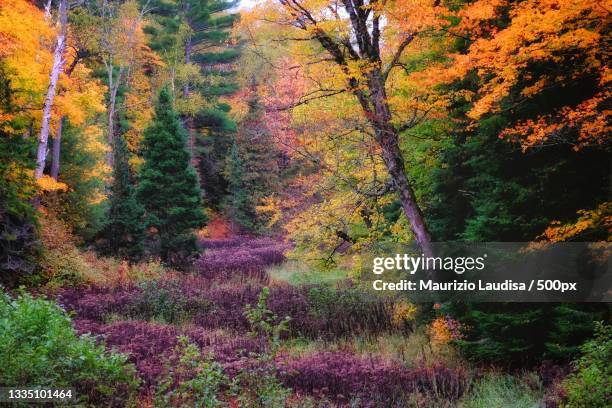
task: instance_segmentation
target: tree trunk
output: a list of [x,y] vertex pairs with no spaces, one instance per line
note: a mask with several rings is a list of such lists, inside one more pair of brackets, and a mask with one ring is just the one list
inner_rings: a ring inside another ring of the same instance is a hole
[[[58,181],[60,167],[61,145],[62,134],[63,128],[63,124],[66,119],[66,116],[62,116],[59,120],[55,138],[54,137],[52,156],[51,177]],[[78,63],[81,58],[78,53],[74,60],[66,70],[65,73],[69,78],[76,67]]]
[[38,179],[43,176],[46,160],[49,133],[50,129],[51,112],[56,92],[58,79],[64,64],[64,54],[66,42],[67,22],[67,0],[61,0],[59,4],[59,16],[60,30],[58,34],[54,54],[54,61],[50,76],[50,81],[44,103],[37,155],[37,165],[35,171],[35,178]]
[[383,159],[393,182],[398,193],[403,212],[409,221],[411,230],[424,255],[429,257],[433,256],[433,252],[430,235],[419,207],[413,190],[408,180],[404,170],[404,163],[398,143],[398,136],[394,128],[391,126],[386,129],[375,129],[382,152]]
[[[198,161],[196,157],[195,150],[195,131],[193,128],[193,118],[187,117],[184,122],[185,126],[188,133],[188,147],[190,151],[191,155],[191,162],[194,167],[199,175],[198,166]],[[191,62],[192,46],[192,39],[190,34],[185,43],[185,64],[189,64]],[[183,98],[188,98],[190,93],[189,84],[185,83],[183,86]],[[186,6],[186,13],[190,12],[188,3]]]
[[53,141],[52,160],[51,171],[50,175],[57,181],[58,179],[60,167],[61,142],[64,117],[62,116],[59,121],[58,126],[56,131],[56,135]]
[[108,69],[109,87],[110,92],[109,97],[109,103],[107,115],[107,125],[108,129],[107,138],[110,149],[107,153],[106,157],[107,165],[112,168],[113,164],[114,121],[117,94],[123,72],[123,68],[119,69],[118,77],[113,82],[113,67],[111,64]]
[[[191,36],[189,36],[185,44],[185,64],[190,64],[191,60],[192,46],[192,41]],[[183,97],[188,99],[189,95],[189,84],[185,83],[183,87]]]
[[425,256],[433,256],[433,249],[431,243],[431,238],[411,185],[406,175],[403,157],[399,145],[399,137],[398,132],[391,122],[391,114],[382,75],[379,70],[373,70],[368,77],[368,84],[373,112],[366,112],[367,116],[375,131],[376,139],[381,149],[384,162],[399,196],[402,209],[408,220],[416,241]]

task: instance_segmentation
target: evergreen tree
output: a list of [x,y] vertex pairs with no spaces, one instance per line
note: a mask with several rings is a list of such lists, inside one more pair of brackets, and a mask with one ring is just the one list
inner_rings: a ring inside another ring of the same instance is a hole
[[[32,204],[36,191],[33,176],[34,162],[30,157],[34,147],[31,138],[25,138],[18,131],[12,130],[20,127],[19,123],[10,123],[0,122],[0,284],[9,287],[17,286],[26,276],[36,272],[36,256],[39,250],[38,237],[36,226],[36,212]],[[12,101],[12,91],[10,82],[5,73],[4,68],[0,62],[0,112],[14,112],[17,108]]]
[[143,218],[144,211],[142,206],[136,199],[131,180],[127,145],[123,137],[119,136],[114,139],[113,180],[111,189],[110,206],[108,217],[108,222],[103,233],[106,243],[105,247],[108,252],[114,255],[135,260],[142,256],[144,235]]
[[[156,0],[152,2],[154,23],[145,29],[150,36],[150,47],[166,57],[168,65],[177,66],[177,72],[184,72],[176,77],[177,96],[184,123],[188,131],[193,160],[201,178],[203,194],[206,206],[216,210],[220,209],[227,193],[227,181],[223,174],[227,155],[231,147],[232,135],[236,130],[236,125],[228,113],[231,106],[218,101],[218,97],[234,93],[238,88],[234,63],[240,55],[240,44],[229,44],[231,28],[239,15],[230,11],[239,3],[232,0],[222,0],[211,2],[207,0]],[[205,106],[197,106],[198,101],[206,101]]]
[[272,192],[278,190],[280,180],[278,164],[280,153],[264,121],[263,114],[263,108],[253,85],[252,95],[248,102],[248,111],[240,125],[238,135],[239,150],[245,167],[245,174],[244,179],[255,202],[268,195]]
[[228,181],[228,195],[225,201],[225,210],[227,215],[245,229],[252,229],[254,226],[253,221],[255,216],[254,205],[246,186],[245,181],[245,171],[243,162],[240,156],[237,144],[234,142],[227,160],[225,170],[225,175]]
[[187,143],[187,135],[174,108],[172,98],[168,89],[164,88],[160,93],[155,109],[155,115],[151,125],[144,131],[143,150],[144,164],[141,171],[137,195],[139,201],[143,204],[146,211],[147,226],[155,229],[159,239],[159,254],[162,260],[180,268],[190,256],[197,252],[196,238],[192,230],[203,226],[206,220],[202,207],[201,194],[196,173],[191,163]]

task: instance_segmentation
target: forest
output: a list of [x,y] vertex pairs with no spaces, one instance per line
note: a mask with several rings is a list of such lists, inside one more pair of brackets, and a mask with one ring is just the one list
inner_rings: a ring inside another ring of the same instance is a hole
[[592,243],[609,256],[612,239],[611,160],[611,1],[589,0],[0,0],[0,387],[73,389],[71,401],[49,402],[45,406],[122,407],[508,407],[612,407],[612,310],[609,303],[415,301],[403,292],[374,292],[367,263],[382,243],[418,248],[418,255],[432,256],[438,243],[520,242],[535,247],[563,243]]

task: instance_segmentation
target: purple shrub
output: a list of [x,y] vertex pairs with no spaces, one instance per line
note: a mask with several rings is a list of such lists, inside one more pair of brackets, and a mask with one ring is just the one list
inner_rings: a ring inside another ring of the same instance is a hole
[[244,316],[243,311],[246,304],[255,304],[262,287],[258,285],[249,285],[233,286],[220,286],[212,288],[208,291],[205,296],[213,305],[213,310],[198,314],[194,317],[194,323],[200,326],[211,329],[222,327],[240,331],[248,330],[248,322]]
[[201,276],[207,279],[216,279],[227,280],[235,276],[245,277],[262,280],[266,279],[265,265],[261,258],[252,254],[248,250],[240,249],[223,249],[219,250],[209,251],[202,255],[196,263],[196,267]]
[[226,337],[200,328],[185,329],[181,330],[174,326],[139,321],[124,321],[107,324],[102,324],[84,319],[75,321],[75,328],[79,334],[89,333],[100,337],[108,347],[129,354],[129,361],[135,364],[136,368],[146,387],[150,387],[156,384],[167,360],[172,350],[178,343],[177,336],[185,335],[194,343],[199,346],[203,354],[212,353],[215,360],[222,365],[230,377],[236,374],[240,370],[253,364],[252,353],[260,353],[264,351],[267,345],[264,340],[243,336]]
[[279,241],[270,237],[256,237],[243,235],[241,236],[236,236],[228,238],[216,239],[201,239],[199,242],[200,247],[204,249],[211,249],[234,248],[238,247],[257,248],[269,246],[274,246],[279,244]]
[[83,329],[94,335],[100,335],[108,347],[112,347],[122,352],[130,355],[129,361],[134,363],[140,376],[144,381],[145,385],[149,387],[154,383],[162,370],[165,354],[175,346],[177,342],[176,336],[180,333],[173,326],[161,325],[147,322],[123,321],[110,324],[93,326],[88,324],[75,323],[75,327],[81,334]]
[[138,293],[138,288],[120,288],[112,289],[94,288],[87,290],[74,288],[63,290],[58,297],[58,303],[63,306],[66,310],[75,312],[79,318],[102,321],[105,316],[114,313],[120,314],[125,312]]
[[275,285],[270,288],[270,294],[267,301],[268,307],[277,317],[279,321],[283,320],[286,316],[290,317],[289,328],[287,335],[292,336],[318,337],[323,329],[324,323],[321,318],[317,317],[311,312],[307,294],[304,288],[298,288],[288,285]]
[[347,402],[347,396],[360,398],[366,406],[376,406],[376,404],[388,404],[400,402],[409,394],[419,392],[454,401],[464,393],[467,387],[467,373],[461,369],[452,369],[441,364],[408,368],[400,363],[377,358],[367,358],[344,352],[323,352],[305,356],[297,359],[277,362],[280,379],[285,385],[300,393],[329,398],[339,403]]
[[281,244],[277,244],[273,246],[269,246],[253,248],[250,251],[251,254],[261,259],[264,265],[268,266],[280,264],[286,260],[284,253],[286,251],[287,247]]
[[245,237],[238,236],[238,237],[227,238],[217,239],[200,239],[199,242],[200,247],[204,249],[219,249],[224,248],[237,247],[241,245],[245,241]]
[[234,276],[266,280],[265,267],[285,262],[284,252],[288,249],[288,245],[267,237],[259,238],[241,236],[232,238],[216,240],[201,240],[200,245],[207,250],[196,263],[196,268],[202,276],[208,279],[221,279],[226,280]]

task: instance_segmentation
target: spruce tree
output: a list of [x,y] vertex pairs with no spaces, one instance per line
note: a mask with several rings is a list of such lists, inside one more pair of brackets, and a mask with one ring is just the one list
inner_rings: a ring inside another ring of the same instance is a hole
[[245,172],[244,180],[254,200],[257,201],[277,190],[280,182],[278,161],[281,154],[264,120],[264,110],[253,83],[252,90],[252,95],[248,101],[248,111],[240,124],[238,138],[239,151],[244,164]]
[[144,211],[142,205],[136,200],[134,190],[131,181],[131,174],[128,159],[129,155],[127,145],[123,137],[119,136],[114,139],[113,160],[113,182],[111,187],[110,206],[108,217],[108,222],[104,229],[103,234],[105,238],[105,248],[110,254],[135,261],[142,255],[144,234],[143,217]]
[[164,262],[177,267],[184,266],[189,257],[197,252],[196,238],[193,230],[202,226],[206,220],[202,207],[201,194],[198,179],[187,148],[187,135],[174,108],[172,98],[168,89],[164,88],[160,93],[155,109],[154,119],[144,133],[143,148],[144,163],[141,171],[137,197],[146,210],[147,227],[155,229],[159,239],[158,253]]
[[242,227],[250,231],[254,226],[253,222],[255,215],[254,206],[245,182],[245,171],[243,162],[240,156],[238,147],[235,141],[234,142],[226,162],[225,175],[228,182],[228,194],[225,200],[225,211],[228,216],[235,221]]
[[[153,0],[151,4],[152,8],[152,25],[145,27],[151,48],[165,57],[169,65],[182,64],[199,67],[199,76],[178,76],[176,79],[178,103],[182,107],[183,121],[189,132],[193,161],[201,177],[203,194],[206,206],[218,211],[222,207],[227,190],[227,181],[223,174],[227,156],[232,144],[232,135],[236,130],[236,124],[229,114],[230,106],[226,103],[220,101],[219,97],[235,93],[239,87],[236,79],[235,63],[240,55],[242,44],[229,41],[233,25],[239,16],[233,11],[239,2],[232,0],[217,0],[213,2],[206,0]],[[200,107],[189,100],[206,100],[206,105]]]

